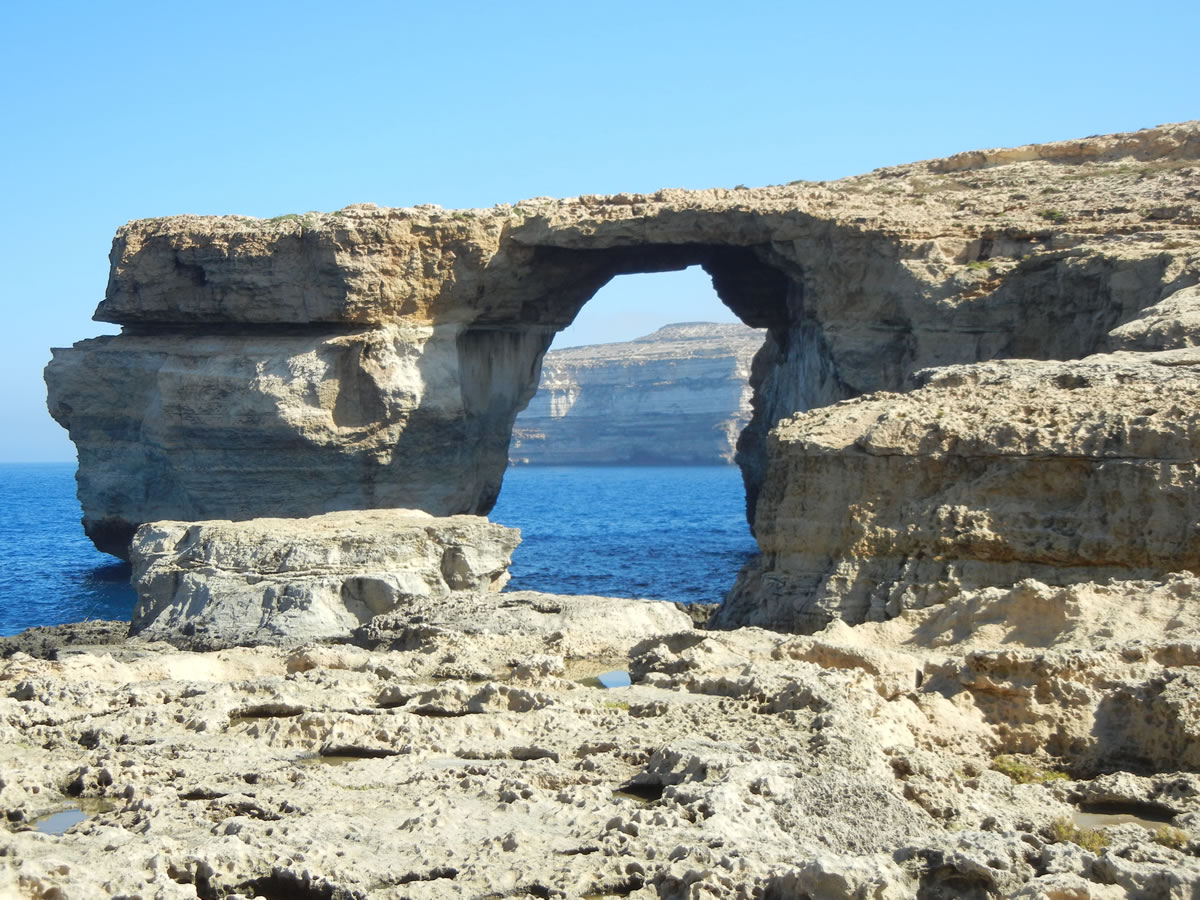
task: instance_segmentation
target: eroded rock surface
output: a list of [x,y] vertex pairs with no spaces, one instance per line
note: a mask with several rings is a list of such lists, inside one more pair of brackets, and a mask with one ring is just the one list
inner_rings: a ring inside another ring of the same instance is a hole
[[507,581],[511,554],[520,541],[519,531],[474,516],[436,517],[414,510],[345,511],[301,519],[270,518],[245,521],[155,522],[140,527],[132,543],[133,583],[139,598],[133,612],[131,632],[145,639],[160,639],[191,648],[211,649],[242,644],[299,644],[314,639],[344,637],[373,618],[400,610],[410,616],[456,594],[499,591]]
[[515,422],[509,460],[516,464],[550,465],[633,464],[732,464],[739,435],[751,419],[750,367],[765,334],[738,324],[696,323],[673,324],[634,341],[552,350],[544,358],[538,391]]
[[[635,620],[638,601],[521,595],[513,618],[442,619],[435,628],[384,620],[352,645],[189,652],[133,639],[119,659],[72,644],[51,661],[18,653],[0,662],[0,887],[17,896],[271,896],[373,898],[630,896],[636,900],[961,897],[1188,898],[1200,887],[1200,723],[1197,678],[1200,578],[1180,575],[1158,581],[1086,583],[1060,589],[1028,579],[1010,588],[967,591],[941,605],[854,627],[838,621],[814,636],[792,636],[750,628],[726,632],[694,632],[682,612],[658,603],[659,629],[634,643],[618,635]],[[610,668],[629,668],[633,686],[603,691],[587,678]],[[75,806],[87,817],[57,834],[44,833],[45,815]]]
[[752,371],[754,418],[738,442],[751,516],[767,475],[766,433],[779,419],[867,392],[903,390],[918,369],[1000,358],[1072,359],[1121,347],[1162,346],[1182,339],[1148,311],[1200,283],[1200,201],[1195,192],[1200,126],[1187,122],[1133,133],[1012,149],[974,152],[831,182],[756,188],[531,200],[486,210],[382,209],[367,205],[274,220],[186,216],[130,223],[117,232],[108,291],[96,315],[122,325],[123,333],[57,350],[47,372],[50,410],[77,444],[85,528],[100,548],[123,556],[136,526],[147,521],[311,515],[338,509],[411,506],[434,514],[487,513],[498,494],[514,417],[533,394],[548,341],[614,275],[704,266],[722,300],[750,326],[769,329]]
[[758,507],[756,534],[763,554],[748,565],[714,621],[720,626],[749,623],[790,631],[813,631],[836,617],[852,623],[893,617],[903,610],[940,603],[970,588],[1011,585],[1029,576],[1056,585],[1107,578],[1154,577],[1174,570],[1200,571],[1200,352],[1192,348],[1143,354],[1114,353],[1068,362],[1009,360],[943,368],[920,374],[923,386],[905,394],[874,393],[786,420],[773,431],[767,485]]

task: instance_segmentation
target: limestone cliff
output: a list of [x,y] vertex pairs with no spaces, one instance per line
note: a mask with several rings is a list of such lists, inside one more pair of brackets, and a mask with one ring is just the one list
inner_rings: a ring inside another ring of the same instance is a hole
[[552,350],[544,357],[539,390],[515,422],[509,460],[517,464],[716,464],[733,462],[737,439],[751,417],[749,377],[752,358],[762,344],[764,333],[739,324],[687,323],[666,326],[647,336],[627,342]]

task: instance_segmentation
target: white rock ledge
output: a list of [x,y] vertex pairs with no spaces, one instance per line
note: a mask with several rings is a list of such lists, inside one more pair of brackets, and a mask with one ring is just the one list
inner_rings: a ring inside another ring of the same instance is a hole
[[507,581],[511,554],[520,541],[520,531],[467,515],[439,518],[412,509],[335,512],[298,519],[262,518],[245,521],[153,522],[140,527],[130,548],[138,600],[132,617],[131,634],[201,650],[248,644],[297,645],[311,640],[344,637],[376,616],[446,598],[453,594],[499,591]]

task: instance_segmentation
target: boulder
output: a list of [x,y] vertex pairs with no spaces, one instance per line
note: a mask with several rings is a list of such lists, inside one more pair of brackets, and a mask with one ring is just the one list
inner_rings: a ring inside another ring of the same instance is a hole
[[330,513],[305,519],[264,518],[245,521],[153,522],[140,527],[132,543],[133,582],[138,594],[130,634],[199,649],[245,644],[294,645],[321,638],[348,638],[352,630],[379,616],[438,603],[455,594],[497,593],[507,581],[510,555],[519,542],[519,531],[472,516],[436,518],[420,511],[395,509]]

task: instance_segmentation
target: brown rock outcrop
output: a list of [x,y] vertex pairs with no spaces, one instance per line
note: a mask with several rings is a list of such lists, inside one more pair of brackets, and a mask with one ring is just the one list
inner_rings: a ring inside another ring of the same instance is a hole
[[755,417],[739,442],[751,513],[766,473],[765,434],[784,416],[871,391],[900,389],[919,368],[999,358],[1072,359],[1112,348],[1109,333],[1175,293],[1200,282],[1195,177],[1199,125],[1190,123],[1129,134],[974,154],[886,169],[842,181],[759,188],[533,200],[487,210],[383,209],[367,206],[275,220],[187,216],[129,223],[116,235],[108,293],[96,316],[123,325],[123,334],[56,351],[47,373],[51,410],[77,443],[86,530],[101,548],[122,555],[137,524],[153,520],[307,515],[347,508],[412,507],[439,514],[488,511],[499,489],[513,417],[533,393],[547,343],[613,275],[703,265],[722,299],[749,325],[770,329],[753,373]]
[[749,564],[714,620],[717,625],[754,624],[791,631],[814,631],[836,617],[852,623],[888,618],[905,609],[940,603],[966,589],[1012,584],[1030,576],[1051,584],[1118,578],[1155,577],[1169,571],[1200,570],[1200,406],[1200,352],[1190,349],[1148,354],[1115,353],[1068,362],[1005,360],[922,372],[925,385],[907,394],[870,394],[781,422],[772,433],[767,485],[760,499],[756,524],[761,556]]

